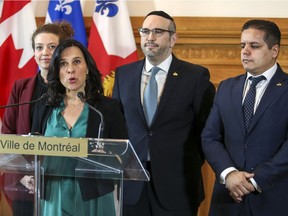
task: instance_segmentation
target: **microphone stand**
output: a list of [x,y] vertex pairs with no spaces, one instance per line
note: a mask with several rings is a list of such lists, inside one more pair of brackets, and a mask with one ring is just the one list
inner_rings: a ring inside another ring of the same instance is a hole
[[100,117],[100,122],[98,130],[98,138],[97,138],[98,140],[96,144],[96,149],[94,150],[91,151],[93,152],[103,152],[104,147],[102,143],[100,143],[100,137],[101,139],[103,134],[104,128],[104,120],[103,115],[99,110],[92,106],[88,103],[85,101],[83,92],[78,92],[77,95],[78,98],[91,109],[97,113]]
[[40,98],[39,96],[39,98],[32,101],[24,102],[23,103],[9,104],[4,106],[0,106],[0,109],[4,108],[8,108],[18,106],[29,104],[32,104],[37,102],[49,96],[47,95],[49,94],[45,93],[43,95],[42,94]]

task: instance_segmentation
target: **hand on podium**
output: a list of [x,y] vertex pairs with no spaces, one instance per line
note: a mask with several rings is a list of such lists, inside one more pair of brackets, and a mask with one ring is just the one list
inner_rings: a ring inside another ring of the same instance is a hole
[[24,186],[29,190],[29,194],[34,194],[34,176],[25,175],[20,181],[20,183]]

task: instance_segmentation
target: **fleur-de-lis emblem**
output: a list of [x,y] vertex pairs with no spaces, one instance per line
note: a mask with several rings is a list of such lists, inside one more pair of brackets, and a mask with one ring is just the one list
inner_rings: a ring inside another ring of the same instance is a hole
[[59,11],[63,12],[67,15],[71,14],[72,10],[72,6],[69,4],[75,1],[73,0],[59,0],[59,4],[56,5],[55,10],[55,11]]
[[103,15],[105,14],[109,17],[112,17],[116,15],[117,14],[119,9],[118,10],[118,6],[114,3],[112,2],[116,2],[119,0],[98,0],[95,2],[99,5],[96,6],[95,12],[99,13],[100,11],[102,16]]

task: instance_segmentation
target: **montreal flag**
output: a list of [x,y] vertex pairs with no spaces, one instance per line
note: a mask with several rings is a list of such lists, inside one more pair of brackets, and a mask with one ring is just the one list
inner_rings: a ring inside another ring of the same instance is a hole
[[107,96],[111,96],[114,83],[114,76],[116,67],[136,61],[138,59],[137,52],[129,15],[125,0],[108,0],[104,1],[96,0],[96,2],[93,17],[93,22],[91,27],[88,48],[95,60],[98,68],[102,74],[103,80],[104,94]]

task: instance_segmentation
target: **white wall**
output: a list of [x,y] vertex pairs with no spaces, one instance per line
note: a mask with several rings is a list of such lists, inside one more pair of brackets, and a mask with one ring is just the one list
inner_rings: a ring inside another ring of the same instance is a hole
[[[200,16],[209,17],[265,17],[288,18],[288,0],[173,0],[127,0],[128,9],[129,9],[130,16],[144,16],[152,10],[163,10],[173,16],[191,16],[202,17]],[[49,0],[32,0],[35,11],[35,16],[40,17],[44,17],[46,13]],[[91,0],[81,0],[84,16],[92,16],[95,5],[95,1]],[[0,16],[1,16],[3,0],[0,0]]]

